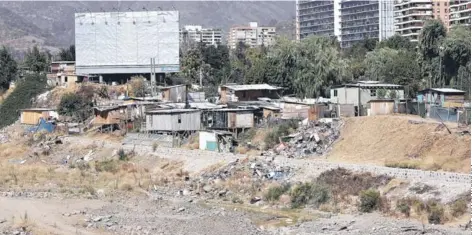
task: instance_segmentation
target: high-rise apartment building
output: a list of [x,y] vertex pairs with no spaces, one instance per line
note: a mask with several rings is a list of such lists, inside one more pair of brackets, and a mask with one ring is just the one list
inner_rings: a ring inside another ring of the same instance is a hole
[[426,20],[434,19],[433,9],[433,5],[431,0],[396,0],[395,5],[395,33],[408,38],[412,41],[418,41],[418,37],[420,32],[423,27]]
[[450,1],[449,16],[449,26],[451,27],[462,24],[465,25],[471,25],[471,1],[469,0],[464,1],[464,0],[457,0],[453,1]]
[[180,30],[180,40],[182,43],[201,42],[205,43],[207,45],[217,45],[221,43],[222,41],[222,29],[204,28],[199,25],[186,25],[188,26],[184,26],[184,28]]
[[231,49],[235,49],[238,43],[242,42],[251,47],[255,47],[263,45],[268,46],[275,44],[276,27],[264,27],[258,26],[257,22],[250,22],[249,26],[237,26],[230,28],[228,39],[228,45]]
[[311,35],[315,35],[335,37],[339,40],[342,47],[350,47],[354,44],[365,39],[372,38],[380,40],[386,39],[394,34],[393,26],[393,14],[394,6],[392,1],[357,1],[341,0],[327,1],[305,0],[299,0],[297,3],[297,21],[299,29],[298,36],[301,40]]

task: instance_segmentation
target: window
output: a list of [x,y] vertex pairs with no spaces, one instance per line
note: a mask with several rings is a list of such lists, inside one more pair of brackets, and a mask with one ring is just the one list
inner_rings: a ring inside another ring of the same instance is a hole
[[370,90],[370,96],[376,96],[376,91],[377,90],[374,89]]
[[181,115],[179,113],[178,118],[178,123],[181,124]]
[[445,9],[444,12],[447,13],[448,13],[448,9]]
[[338,95],[338,91],[336,90],[334,90],[334,97],[337,97]]

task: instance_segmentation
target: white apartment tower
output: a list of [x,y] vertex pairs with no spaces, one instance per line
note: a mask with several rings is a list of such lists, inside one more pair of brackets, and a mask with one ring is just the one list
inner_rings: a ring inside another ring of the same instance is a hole
[[471,25],[471,1],[469,0],[455,0],[451,1],[450,0],[449,21],[449,26],[451,27],[462,24],[463,25]]
[[418,41],[419,34],[424,25],[425,21],[429,20],[434,18],[432,0],[396,0],[395,5],[395,33],[408,38],[412,41]]
[[276,27],[264,27],[258,26],[257,22],[250,22],[248,26],[237,26],[230,28],[228,39],[228,45],[231,49],[235,49],[239,42],[243,42],[250,47],[255,47],[263,45],[269,46],[275,43]]
[[393,25],[393,12],[394,6],[393,1],[389,0],[383,1],[361,1],[341,0],[327,1],[305,0],[299,0],[297,3],[297,21],[299,25],[299,34],[300,40],[311,35],[316,35],[336,37],[343,48],[350,47],[354,44],[365,39],[372,38],[377,39],[380,41],[386,39],[394,34]]
[[222,30],[220,29],[208,28],[203,28],[202,26],[198,25],[186,25],[188,26],[184,26],[184,28],[180,30],[180,38],[181,42],[187,43],[192,42],[202,42],[206,44],[207,45],[215,45],[215,46],[221,43],[222,41]]

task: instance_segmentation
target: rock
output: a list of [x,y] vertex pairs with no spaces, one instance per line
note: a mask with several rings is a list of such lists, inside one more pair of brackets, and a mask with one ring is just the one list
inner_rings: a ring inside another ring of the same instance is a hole
[[5,219],[0,219],[0,224],[7,222],[7,220]]
[[99,216],[100,217],[96,217],[91,220],[94,222],[98,222],[102,220],[103,218]]
[[203,188],[204,192],[208,193],[209,192],[213,190],[213,187],[210,185],[205,185]]
[[223,190],[225,189],[221,190],[218,192],[218,194],[221,198],[222,197],[226,195],[227,191],[228,190]]
[[253,204],[262,200],[261,199],[260,197],[253,197],[250,201],[251,204]]
[[112,222],[108,222],[105,224],[108,228],[109,227],[113,226],[114,223]]
[[178,212],[182,212],[186,210],[184,209],[186,208],[182,207],[178,209]]
[[14,230],[13,235],[20,235],[20,231],[15,231]]

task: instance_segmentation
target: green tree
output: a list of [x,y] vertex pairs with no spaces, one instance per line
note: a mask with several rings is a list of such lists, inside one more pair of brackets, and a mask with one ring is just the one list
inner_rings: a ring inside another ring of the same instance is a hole
[[47,69],[49,63],[47,57],[46,53],[40,52],[37,46],[34,46],[32,49],[28,50],[27,54],[26,54],[24,63],[31,71],[36,72],[45,72]]
[[68,47],[70,48],[62,48],[59,53],[59,57],[61,61],[75,61],[75,45],[72,45]]
[[419,39],[418,50],[419,56],[419,60],[422,71],[427,77],[428,82],[430,86],[440,86],[443,84],[442,73],[443,64],[440,57],[443,49],[442,48],[443,41],[446,35],[446,29],[440,20],[428,20],[425,24],[420,34]]
[[13,91],[4,101],[0,107],[0,128],[10,125],[18,120],[19,115],[18,110],[32,107],[32,100],[37,96],[46,90],[46,84],[47,79],[45,75],[33,74],[27,74],[25,78],[17,81],[16,87]]
[[4,89],[8,89],[11,81],[16,79],[18,69],[16,61],[13,58],[9,51],[4,47],[3,46],[0,50],[0,90]]
[[368,53],[364,62],[367,69],[365,75],[367,79],[372,80],[381,81],[381,82],[397,84],[405,86],[409,86],[409,95],[413,95],[420,88],[421,76],[420,68],[417,62],[415,53],[413,52],[402,50],[396,50],[386,47],[384,48],[380,48]]
[[299,57],[298,57],[295,75],[295,86],[300,97],[309,97],[326,96],[331,86],[341,83],[347,76],[346,71],[347,64],[345,60],[343,60],[340,53],[330,39],[325,37],[318,37],[315,36],[304,39],[299,46]]
[[[451,29],[446,37],[442,46],[443,50],[442,56],[442,63],[444,66],[443,74],[444,78],[443,80],[445,85],[452,85],[451,82],[453,82],[455,87],[461,89],[466,89],[470,87],[463,86],[468,83],[464,81],[464,77],[467,73],[465,69],[466,69],[468,63],[470,63],[471,49],[471,34],[470,27],[460,26],[456,26]],[[461,74],[459,74],[459,71],[462,67]]]
[[383,48],[387,47],[392,49],[399,50],[415,51],[416,49],[416,43],[412,42],[407,38],[397,34],[393,36],[388,38],[387,39],[380,42],[377,47],[382,48]]

